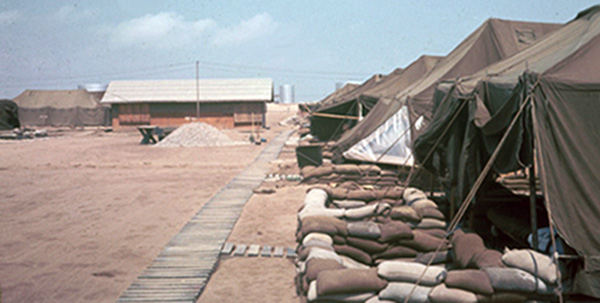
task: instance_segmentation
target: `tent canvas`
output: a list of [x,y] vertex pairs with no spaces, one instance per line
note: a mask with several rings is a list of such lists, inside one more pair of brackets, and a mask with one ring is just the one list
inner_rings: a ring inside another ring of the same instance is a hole
[[[473,73],[487,66],[510,56],[528,47],[542,36],[559,28],[559,24],[539,23],[489,19],[470,35],[423,77],[388,100],[380,100],[366,117],[355,127],[343,135],[333,146],[334,155],[338,158],[345,152],[374,132],[399,111],[403,106],[407,106],[411,127],[422,115],[426,124],[430,120],[433,105],[432,99],[436,83],[445,79],[451,79]],[[410,132],[411,137],[415,138],[421,131],[413,127]],[[401,134],[402,130],[389,130]],[[381,151],[387,147],[376,147]],[[343,156],[352,157],[351,153]],[[376,142],[372,141],[372,145],[376,145]],[[370,159],[373,163],[377,159]],[[395,162],[390,164],[403,164]],[[397,148],[401,150],[405,148]]]
[[20,126],[18,110],[18,106],[11,100],[0,100],[0,130],[10,130],[21,127]]
[[[424,133],[415,142],[415,158],[429,170],[438,174],[447,188],[454,189],[462,199],[502,137],[521,106],[527,106],[508,136],[493,166],[495,173],[509,172],[529,166],[532,162],[534,145],[546,205],[560,237],[582,257],[582,266],[576,273],[573,288],[574,292],[600,298],[600,233],[600,199],[597,194],[600,183],[600,122],[597,118],[600,113],[600,14],[600,5],[580,13],[574,20],[529,48],[470,76],[441,84],[437,88],[435,101],[436,108],[432,122]],[[462,117],[452,122],[454,116]]]

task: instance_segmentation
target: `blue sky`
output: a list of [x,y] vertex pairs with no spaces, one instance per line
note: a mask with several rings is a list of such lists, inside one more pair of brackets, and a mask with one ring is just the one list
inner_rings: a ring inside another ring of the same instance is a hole
[[444,55],[488,18],[565,23],[575,17],[578,12],[596,3],[582,0],[546,1],[231,1],[108,0],[104,1],[43,1],[1,0],[0,9],[0,98],[13,98],[26,89],[72,89],[82,83],[107,83],[114,80],[175,79],[195,78],[195,62],[200,61],[200,78],[268,77],[274,80],[277,92],[280,84],[294,84],[298,101],[313,101],[321,99],[332,91],[336,82],[364,80],[376,73],[386,74],[398,67],[404,67],[423,54]]

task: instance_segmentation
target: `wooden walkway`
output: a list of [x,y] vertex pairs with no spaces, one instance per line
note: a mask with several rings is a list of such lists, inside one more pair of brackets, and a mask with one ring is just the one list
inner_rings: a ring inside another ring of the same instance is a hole
[[172,239],[155,259],[136,279],[116,302],[195,302],[203,290],[210,276],[216,267],[221,249],[239,217],[245,204],[252,194],[252,190],[262,182],[269,168],[269,162],[277,158],[285,142],[292,131],[284,131],[275,138],[244,171],[233,179],[204,205],[204,206]]

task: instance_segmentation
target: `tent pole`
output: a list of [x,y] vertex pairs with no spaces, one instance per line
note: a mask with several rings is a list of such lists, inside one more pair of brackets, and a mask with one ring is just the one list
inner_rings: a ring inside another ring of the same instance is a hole
[[537,221],[536,200],[536,192],[535,169],[535,160],[532,153],[532,161],[531,165],[528,169],[529,179],[530,206],[530,218],[532,238],[532,245],[535,250],[538,250],[538,236],[537,231],[538,225]]

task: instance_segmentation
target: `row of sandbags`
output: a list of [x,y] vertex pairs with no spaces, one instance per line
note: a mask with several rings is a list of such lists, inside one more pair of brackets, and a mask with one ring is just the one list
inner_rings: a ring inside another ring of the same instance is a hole
[[319,167],[311,166],[306,166],[301,169],[301,174],[304,180],[303,182],[309,184],[317,184],[340,183],[347,181],[354,181],[362,185],[373,185],[382,187],[387,186],[394,186],[399,184],[398,173],[392,170],[383,170],[376,165],[368,164],[363,164],[359,165],[353,164],[335,164],[325,163]]
[[[298,273],[296,281],[300,296],[311,302],[403,302],[412,290],[411,302],[495,302],[502,299],[511,302],[522,302],[528,293],[546,294],[551,292],[556,281],[555,269],[549,257],[530,251],[509,251],[503,255],[497,251],[486,249],[480,237],[475,234],[466,234],[459,230],[451,235],[451,242],[446,242],[444,226],[429,224],[427,228],[419,227],[422,221],[430,219],[444,222],[443,214],[436,209],[437,205],[417,189],[390,189],[387,193],[379,191],[368,193],[358,188],[347,188],[337,192],[337,196],[367,197],[366,201],[362,200],[337,200],[332,198],[336,189],[314,188],[308,191],[303,208],[299,211],[298,242]],[[422,280],[415,289],[415,282],[424,272]],[[425,271],[428,261],[434,264]],[[440,253],[432,253],[439,247]]]

